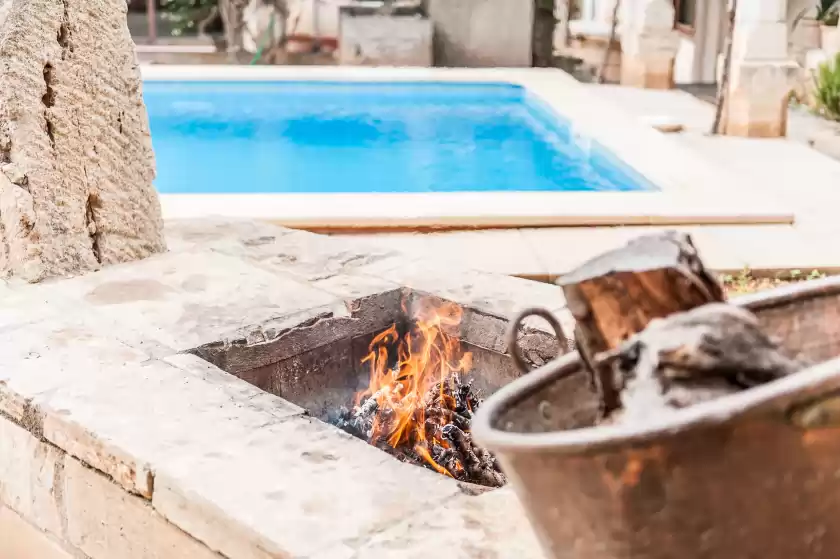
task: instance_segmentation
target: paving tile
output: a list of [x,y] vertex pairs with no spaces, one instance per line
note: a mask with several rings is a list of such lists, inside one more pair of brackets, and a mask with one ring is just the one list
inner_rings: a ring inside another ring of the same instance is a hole
[[[536,254],[519,229],[458,231],[431,233],[388,233],[377,235],[363,235],[364,241],[372,244],[377,243],[396,251],[402,251],[411,256],[421,256],[425,259],[443,264],[448,263],[463,268],[523,277],[543,277],[547,274]],[[344,238],[352,239],[357,237],[350,235]]]
[[644,233],[641,229],[633,227],[609,228],[604,227],[594,228],[576,228],[543,228],[522,230],[522,234],[538,257],[544,269],[548,271],[549,279],[553,280],[601,253],[621,246],[631,239]]
[[[160,255],[143,261],[109,267],[98,273],[51,284],[47,291],[64,301],[63,306],[75,305],[78,313],[92,313],[123,327],[146,332],[148,337],[165,346],[181,351],[221,339],[245,327],[294,312],[336,303],[337,296],[306,284],[305,280],[273,270],[269,270],[242,258],[211,251],[191,251]],[[32,293],[27,290],[20,304],[26,309],[28,300],[40,293],[40,289]],[[35,306],[36,313],[44,307]]]

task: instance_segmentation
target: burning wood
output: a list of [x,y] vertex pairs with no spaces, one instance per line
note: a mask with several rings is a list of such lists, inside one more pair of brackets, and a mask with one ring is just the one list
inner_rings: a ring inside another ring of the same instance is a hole
[[[356,404],[352,409],[342,408],[333,422],[336,426],[405,461],[424,466],[461,481],[494,487],[503,486],[505,479],[495,458],[490,452],[475,445],[470,432],[472,415],[481,402],[471,383],[462,380],[472,367],[471,354],[463,352],[459,340],[450,333],[461,323],[461,308],[448,303],[437,307],[426,302],[419,307],[411,332],[400,338],[395,325],[374,338],[370,345],[370,352],[362,362],[370,365],[370,383],[368,389],[358,394]],[[388,348],[396,345],[396,364],[392,366]]]

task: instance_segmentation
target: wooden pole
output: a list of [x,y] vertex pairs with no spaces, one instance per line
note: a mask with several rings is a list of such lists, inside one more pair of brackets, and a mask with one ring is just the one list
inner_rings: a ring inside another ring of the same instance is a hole
[[156,0],[146,0],[148,24],[148,39],[150,44],[155,44],[157,41],[157,28],[156,5]]
[[605,83],[606,77],[606,73],[609,62],[613,44],[616,39],[617,29],[621,0],[615,0],[615,4],[613,8],[610,33],[601,66],[597,78],[597,83],[601,84]]
[[720,134],[722,130],[724,106],[727,98],[732,60],[733,40],[736,13],[738,0],[730,0],[731,4],[729,14],[729,27],[726,38],[725,45],[724,63],[721,78],[718,86],[716,98],[716,110],[711,132],[712,135]]

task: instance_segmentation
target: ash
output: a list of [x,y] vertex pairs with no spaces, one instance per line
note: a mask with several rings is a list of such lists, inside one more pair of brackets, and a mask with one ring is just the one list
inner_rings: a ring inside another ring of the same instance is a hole
[[427,393],[421,406],[414,412],[413,421],[418,423],[420,436],[414,436],[412,440],[393,446],[388,442],[389,426],[394,424],[394,410],[380,407],[381,394],[375,393],[352,408],[340,407],[329,422],[348,433],[363,440],[392,455],[401,461],[425,467],[464,482],[499,488],[507,482],[494,455],[489,451],[476,445],[473,441],[470,428],[473,415],[482,402],[470,382],[463,382],[457,374],[443,382],[435,384]]

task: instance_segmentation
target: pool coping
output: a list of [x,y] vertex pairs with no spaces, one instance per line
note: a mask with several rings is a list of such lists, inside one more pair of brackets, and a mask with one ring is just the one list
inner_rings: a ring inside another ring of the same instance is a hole
[[522,86],[571,123],[575,132],[589,136],[661,190],[653,192],[491,192],[406,193],[161,194],[164,218],[177,219],[213,216],[258,219],[293,227],[320,229],[488,228],[602,225],[792,224],[795,215],[784,203],[770,196],[757,197],[748,193],[762,190],[744,185],[752,179],[727,170],[636,119],[558,69],[520,69],[411,68],[299,66],[140,65],[144,81],[315,81],[400,82],[411,81],[505,83]]

